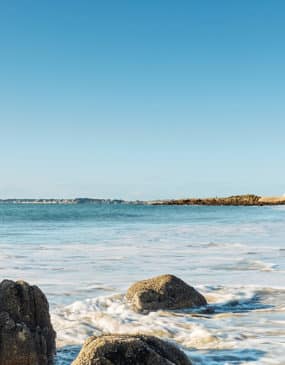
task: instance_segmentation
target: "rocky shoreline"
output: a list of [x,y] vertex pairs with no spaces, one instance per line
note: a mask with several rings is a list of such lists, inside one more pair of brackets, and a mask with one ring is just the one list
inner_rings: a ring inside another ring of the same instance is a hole
[[192,198],[165,200],[160,200],[149,202],[150,205],[192,205],[215,206],[256,206],[285,205],[285,197],[263,197],[252,194],[246,195],[238,195],[226,197],[204,198],[201,199],[197,198]]
[[162,205],[186,205],[219,206],[256,206],[285,205],[285,196],[278,196],[270,197],[260,196],[253,194],[247,194],[245,195],[235,195],[227,197],[194,198],[189,198],[161,200],[142,200],[128,201],[120,199],[105,199],[85,198],[63,199],[11,199],[0,199],[0,204],[26,204],[49,205],[61,205],[94,204],[111,204],[115,205],[118,204],[141,205],[151,205],[155,206]]
[[[3,280],[0,284],[0,365],[53,365],[56,352],[56,335],[51,322],[48,302],[43,292],[36,286],[32,286],[23,281]],[[191,360],[173,343],[154,336],[139,334],[114,334],[106,333],[99,336],[92,336],[85,341],[77,358],[73,361],[72,365],[162,365],[166,364],[179,365],[192,365]],[[151,311],[181,309],[201,307],[207,307],[207,302],[203,295],[182,280],[172,275],[163,275],[134,283],[127,292],[126,297],[134,311],[138,311],[142,316]]]

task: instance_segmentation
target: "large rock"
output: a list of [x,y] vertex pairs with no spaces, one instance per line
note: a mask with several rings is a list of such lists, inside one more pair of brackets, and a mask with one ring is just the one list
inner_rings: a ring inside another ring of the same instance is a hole
[[0,283],[0,365],[52,365],[55,352],[55,333],[52,327],[50,319],[48,302],[45,296],[39,288],[35,286],[31,286],[25,282],[21,281],[14,282],[9,280],[5,280]]
[[146,280],[140,281],[132,285],[128,290],[126,295],[127,299],[131,302],[135,310],[140,311],[152,311],[162,309],[176,309],[189,308],[206,305],[207,303],[206,299],[200,293],[180,279],[172,275],[163,275]]
[[136,335],[104,335],[99,337],[91,337],[87,339],[82,349],[77,358],[71,365],[191,365],[191,362],[182,351],[172,344],[152,336]]

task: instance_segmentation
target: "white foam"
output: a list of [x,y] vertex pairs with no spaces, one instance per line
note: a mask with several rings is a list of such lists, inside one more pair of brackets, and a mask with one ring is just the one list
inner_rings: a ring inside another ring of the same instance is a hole
[[78,301],[70,305],[57,310],[53,314],[52,319],[57,331],[59,345],[81,344],[86,337],[93,334],[106,333],[122,333],[135,334],[139,333],[150,334],[171,339],[179,343],[183,346],[190,347],[204,348],[215,347],[219,339],[204,327],[197,319],[191,320],[191,315],[183,314],[178,315],[174,313],[164,311],[152,312],[146,315],[139,314],[132,311],[122,295],[116,295],[109,297],[99,297],[82,301]]
[[[81,345],[86,337],[93,334],[97,335],[103,333],[118,333],[135,334],[139,333],[155,335],[173,341],[181,346],[184,350],[193,351],[193,349],[202,351],[217,350],[231,351],[235,349],[246,348],[253,345],[257,348],[262,347],[262,338],[258,340],[260,333],[264,332],[264,324],[258,316],[260,323],[252,323],[247,318],[247,313],[251,311],[257,315],[264,310],[273,314],[275,309],[270,306],[260,306],[256,301],[256,297],[261,295],[271,297],[275,294],[274,289],[251,287],[203,287],[203,291],[211,306],[214,306],[216,313],[209,315],[193,311],[162,311],[152,312],[146,315],[137,313],[132,310],[122,294],[110,296],[103,296],[76,302],[70,305],[59,308],[52,314],[52,319],[58,334],[58,346],[76,344]],[[284,321],[279,318],[274,322],[270,322],[271,327],[275,326],[275,337],[281,336],[281,329]],[[278,308],[278,313],[282,313],[282,308]],[[285,290],[281,290],[283,296],[285,294]]]

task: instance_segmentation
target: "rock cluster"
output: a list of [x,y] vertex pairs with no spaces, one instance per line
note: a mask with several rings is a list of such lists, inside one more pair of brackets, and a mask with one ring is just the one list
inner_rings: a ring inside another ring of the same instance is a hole
[[126,295],[127,299],[131,302],[135,310],[140,312],[145,311],[152,311],[162,309],[179,309],[197,307],[206,305],[207,302],[203,295],[180,279],[173,275],[162,275],[146,280],[140,281],[132,285],[128,290]]
[[46,297],[38,287],[30,285],[23,281],[14,282],[9,280],[5,280],[0,283],[0,365],[52,365],[55,352],[55,333],[51,324],[49,312],[49,306]]
[[191,365],[191,363],[184,353],[171,343],[164,341],[152,336],[136,335],[105,335],[97,337],[91,337],[87,339],[79,355],[72,365]]
[[[50,320],[48,300],[37,286],[31,286],[23,281],[16,281],[5,280],[0,283],[0,365],[52,365],[56,349],[55,344],[56,335]],[[111,334],[87,339],[73,365],[191,365],[191,362],[183,352],[173,344],[153,336],[120,334]],[[200,293],[180,279],[172,275],[163,275],[153,278],[137,282],[129,288],[126,296],[136,311],[148,311],[162,309],[177,309],[207,305],[206,299]]]
[[[72,365],[191,365],[191,362],[183,352],[171,343],[152,336],[140,335],[104,335],[97,337],[89,337],[83,346],[79,355]],[[135,310],[140,312],[145,311],[151,311],[161,309],[174,309],[189,308],[206,305],[207,301],[200,293],[180,279],[172,275],[163,275],[151,279],[140,281],[132,285],[127,292],[126,297],[132,304]]]
[[201,198],[190,198],[182,199],[164,200],[160,200],[149,202],[149,204],[154,205],[195,205],[218,206],[251,206],[274,205],[285,204],[285,199],[281,197],[264,198],[253,194],[248,194],[244,195],[237,195],[226,197]]

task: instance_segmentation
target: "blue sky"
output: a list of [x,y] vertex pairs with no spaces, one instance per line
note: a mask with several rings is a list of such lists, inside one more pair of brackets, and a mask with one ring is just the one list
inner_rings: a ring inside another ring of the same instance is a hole
[[252,192],[269,195],[285,193],[285,123],[284,119],[285,75],[284,22],[285,2],[280,0],[262,0],[140,1],[78,1],[68,0],[54,1],[5,0],[0,2],[0,130],[1,134],[0,153],[0,197],[73,197],[81,196],[138,199],[223,195]]

